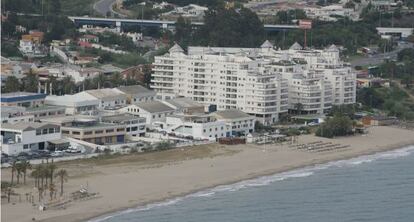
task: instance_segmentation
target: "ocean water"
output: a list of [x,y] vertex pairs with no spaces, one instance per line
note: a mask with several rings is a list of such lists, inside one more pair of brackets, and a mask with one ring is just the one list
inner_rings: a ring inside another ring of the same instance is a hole
[[299,221],[314,222],[329,222],[333,221],[356,222],[414,222],[414,145],[397,150],[319,165],[232,184],[218,187],[186,196],[127,210],[98,218],[91,221],[120,222],[205,222],[218,221],[235,222],[268,221],[295,222]]

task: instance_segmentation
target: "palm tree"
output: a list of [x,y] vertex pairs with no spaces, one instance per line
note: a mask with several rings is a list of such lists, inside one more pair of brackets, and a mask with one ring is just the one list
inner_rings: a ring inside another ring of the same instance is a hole
[[61,187],[60,191],[61,189],[60,196],[64,195],[63,194],[63,184],[66,180],[67,182],[68,176],[68,174],[66,170],[64,169],[59,170],[56,174],[55,177],[59,177],[60,179]]
[[57,166],[53,163],[53,159],[52,158],[52,163],[47,166],[48,168],[50,179],[50,184],[54,183],[53,182],[54,173],[57,168]]
[[43,187],[40,187],[39,185],[38,189],[39,199],[38,200],[40,203],[41,199],[43,199],[43,191],[44,191]]
[[17,178],[17,184],[21,183],[20,182],[20,178],[22,171],[22,164],[20,163],[16,163]]
[[34,184],[36,188],[37,187],[39,186],[39,181],[40,181],[39,179],[40,175],[39,171],[40,172],[38,169],[38,167],[37,167],[31,172],[30,176],[34,178],[35,180]]
[[304,108],[302,103],[297,103],[295,104],[294,105],[294,106],[296,110],[297,114],[299,114],[299,116],[302,112],[303,108]]
[[22,173],[23,173],[24,180],[24,184],[26,184],[26,176],[27,170],[32,168],[32,167],[29,161],[25,160],[22,160],[20,164]]
[[7,198],[9,204],[10,202],[10,197],[13,192],[14,194],[14,191],[11,186],[7,188]]
[[54,199],[53,198],[53,194],[56,192],[55,185],[55,184],[51,183],[49,187],[50,200]]
[[11,174],[12,172],[11,179],[11,185],[13,185],[14,179],[14,175],[17,169],[17,162],[15,161],[13,161],[11,165]]

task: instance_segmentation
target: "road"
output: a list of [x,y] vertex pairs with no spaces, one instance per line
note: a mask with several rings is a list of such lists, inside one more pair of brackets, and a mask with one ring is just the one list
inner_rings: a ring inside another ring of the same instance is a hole
[[398,45],[398,47],[394,50],[390,52],[376,54],[370,57],[358,58],[354,60],[350,61],[350,62],[353,67],[358,66],[377,65],[381,64],[384,60],[385,59],[387,58],[391,60],[396,60],[397,58],[398,52],[406,48],[414,47],[412,43],[404,43],[406,44]]
[[100,14],[104,16],[106,16],[108,12],[111,12],[112,15],[116,14],[121,17],[125,17],[125,16],[117,12],[112,9],[112,5],[117,1],[115,0],[98,0],[93,6],[94,10],[98,12]]

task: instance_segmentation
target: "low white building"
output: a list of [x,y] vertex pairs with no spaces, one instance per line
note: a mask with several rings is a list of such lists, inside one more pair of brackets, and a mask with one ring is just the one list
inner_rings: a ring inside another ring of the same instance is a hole
[[176,110],[177,113],[190,114],[190,115],[195,114],[203,114],[205,111],[205,106],[202,104],[194,101],[189,98],[181,97],[177,98],[161,101],[165,104],[171,107]]
[[61,139],[61,135],[60,126],[53,124],[32,122],[28,123],[24,122],[25,123],[7,124],[2,124],[1,131],[1,140],[2,142],[1,151],[9,155],[16,155],[22,152],[28,152],[34,150],[43,150],[47,149],[50,141]]
[[140,117],[129,114],[118,114],[114,115],[104,116],[100,120],[104,123],[110,123],[114,124],[125,125],[126,127],[126,131],[127,135],[134,137],[139,136],[144,136],[146,131],[146,121],[144,117]]
[[165,121],[165,131],[176,136],[183,137],[190,137],[194,139],[201,140],[217,140],[218,138],[229,137],[231,136],[232,127],[223,120],[218,120],[215,116],[208,114],[204,114],[202,115],[172,115],[167,117]]
[[127,32],[129,33],[125,33],[126,36],[132,39],[133,42],[136,43],[139,41],[142,41],[143,39],[143,33]]
[[125,113],[129,113],[140,117],[144,117],[146,119],[146,123],[148,128],[152,128],[154,123],[161,122],[165,122],[166,117],[174,114],[174,109],[159,101],[152,101],[148,102],[142,102],[129,105],[120,109],[121,112]]
[[108,107],[123,106],[127,104],[127,97],[125,94],[114,88],[102,88],[104,89],[89,90],[78,93],[75,95],[79,95],[88,94],[99,100],[99,104],[98,108],[105,109],[103,108]]
[[34,53],[35,47],[35,46],[32,41],[28,40],[20,40],[19,45],[19,49],[22,53],[27,54],[29,54]]
[[25,107],[17,106],[2,106],[1,109],[1,123],[4,124],[8,124],[6,123],[13,124],[24,122],[33,122],[34,120],[34,115],[27,114],[25,113],[26,109]]
[[82,114],[93,114],[97,109],[100,104],[100,101],[94,97],[86,93],[81,93],[83,94],[77,93],[79,94],[69,95],[57,96],[55,95],[47,96],[45,100],[45,103],[49,105],[60,106],[61,106],[66,108],[65,113],[69,115]]
[[128,104],[143,102],[153,101],[155,99],[156,95],[155,91],[151,90],[148,89],[140,85],[131,85],[129,86],[120,86],[114,89],[117,90],[117,91],[126,95]]
[[181,7],[178,7],[173,10],[162,14],[162,16],[181,16],[185,18],[202,18],[208,9],[209,8],[201,6],[194,4],[189,4],[189,5]]
[[[232,110],[228,110],[218,111],[212,114],[213,115],[218,119],[216,120],[224,121],[230,130],[230,136],[245,136],[249,134],[254,132],[255,123],[255,119],[254,117],[243,112],[239,110],[234,109]],[[228,134],[227,137],[229,136]]]

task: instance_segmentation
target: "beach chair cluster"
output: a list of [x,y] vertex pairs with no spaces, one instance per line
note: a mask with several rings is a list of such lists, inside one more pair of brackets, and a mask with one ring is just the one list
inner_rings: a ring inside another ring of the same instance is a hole
[[312,152],[320,152],[337,150],[347,148],[351,146],[349,145],[342,145],[337,143],[318,141],[314,142],[313,142],[302,144],[294,145],[290,146],[290,148]]
[[70,200],[56,200],[52,201],[47,202],[49,203],[44,204],[45,209],[62,209],[66,208],[66,206],[72,201]]
[[86,189],[83,188],[78,191],[71,193],[71,199],[74,201],[81,201],[88,200],[92,199],[97,198],[99,197],[99,193],[91,193],[86,190]]

